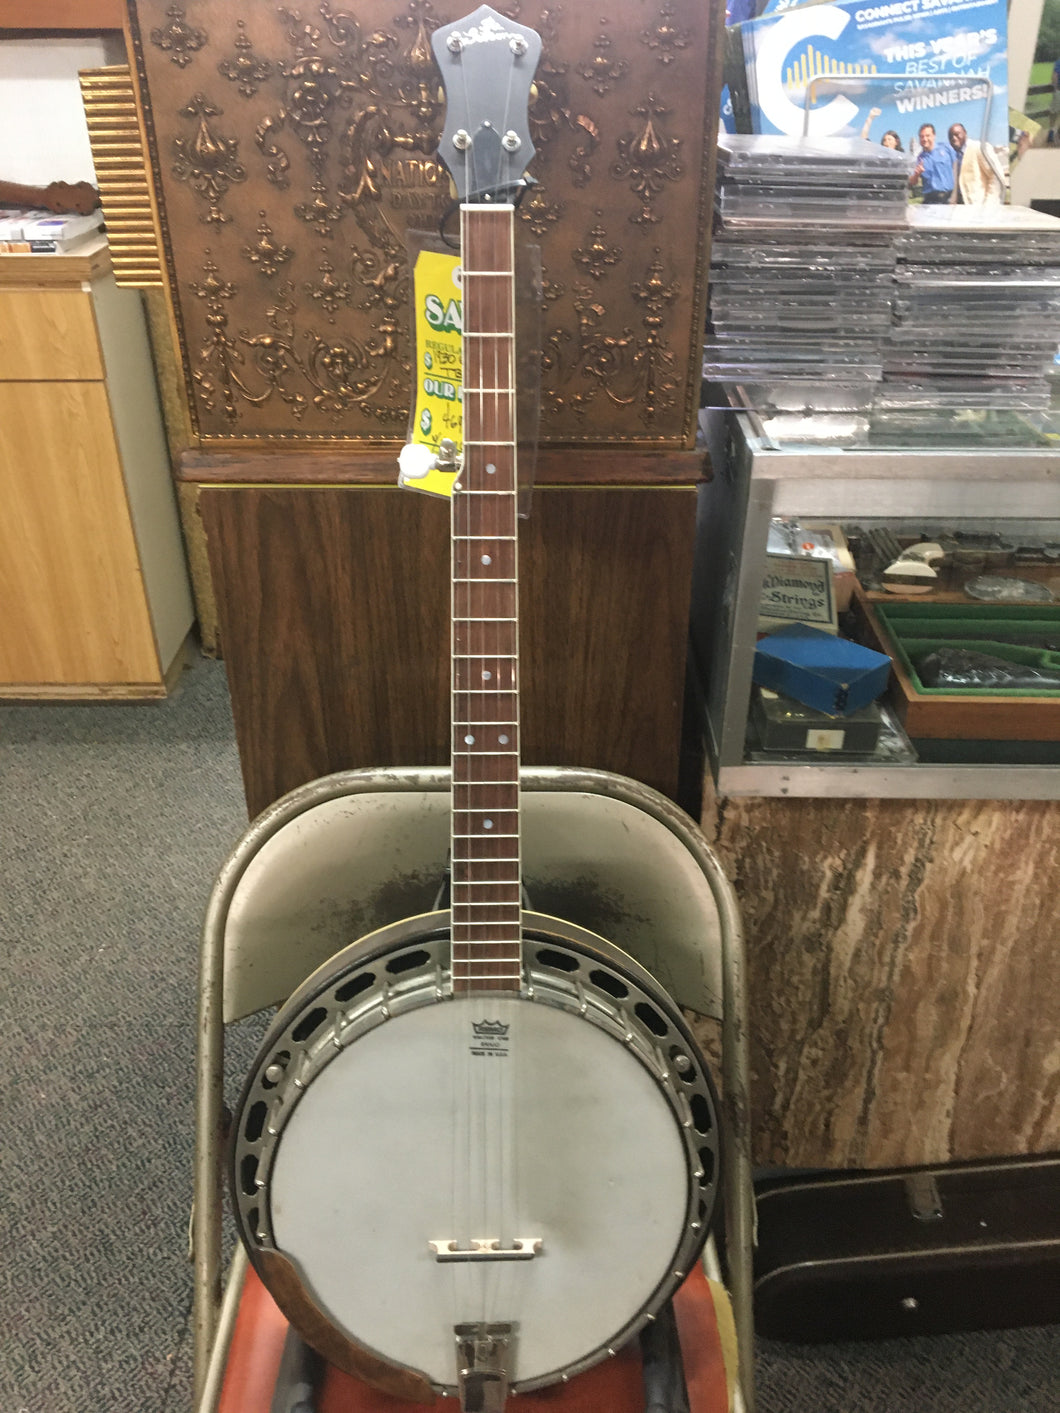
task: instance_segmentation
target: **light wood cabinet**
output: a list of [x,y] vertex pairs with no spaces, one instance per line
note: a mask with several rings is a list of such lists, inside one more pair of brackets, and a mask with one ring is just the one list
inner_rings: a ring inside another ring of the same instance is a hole
[[0,255],[0,697],[145,697],[165,695],[169,678],[179,667],[193,612],[140,294],[116,287],[103,243],[77,256]]

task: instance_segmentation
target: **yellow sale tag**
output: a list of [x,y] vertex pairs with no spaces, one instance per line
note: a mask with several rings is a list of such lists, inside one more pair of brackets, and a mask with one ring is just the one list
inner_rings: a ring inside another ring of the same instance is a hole
[[[436,454],[441,440],[448,439],[459,452],[462,446],[462,302],[459,281],[459,255],[424,250],[418,256],[414,270],[416,350],[416,396],[411,438],[412,444]],[[428,469],[430,458],[427,453],[403,455],[399,483],[405,487],[451,498],[456,469]]]

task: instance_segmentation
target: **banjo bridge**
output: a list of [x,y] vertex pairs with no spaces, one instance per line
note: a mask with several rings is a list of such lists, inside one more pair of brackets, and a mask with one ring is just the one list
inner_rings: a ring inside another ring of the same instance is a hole
[[500,1239],[473,1239],[468,1246],[461,1247],[456,1240],[431,1240],[428,1244],[438,1262],[466,1262],[528,1260],[541,1253],[543,1243],[541,1238],[514,1238],[510,1246],[501,1246]]

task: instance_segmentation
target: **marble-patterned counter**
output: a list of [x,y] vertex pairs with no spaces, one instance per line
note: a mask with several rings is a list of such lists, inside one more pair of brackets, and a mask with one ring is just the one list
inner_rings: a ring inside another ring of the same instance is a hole
[[1060,805],[1054,802],[721,799],[707,789],[702,826],[739,893],[748,939],[754,1150],[756,1163],[828,1167],[912,1165],[1060,1149]]

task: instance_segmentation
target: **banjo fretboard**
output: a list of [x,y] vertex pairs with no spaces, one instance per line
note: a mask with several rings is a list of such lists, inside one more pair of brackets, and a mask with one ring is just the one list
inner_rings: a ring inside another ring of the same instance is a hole
[[464,454],[452,501],[452,973],[455,992],[519,989],[521,979],[519,785],[518,614],[513,212],[512,205],[462,207],[463,381]]

